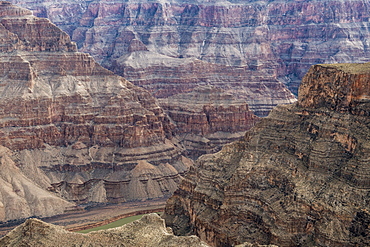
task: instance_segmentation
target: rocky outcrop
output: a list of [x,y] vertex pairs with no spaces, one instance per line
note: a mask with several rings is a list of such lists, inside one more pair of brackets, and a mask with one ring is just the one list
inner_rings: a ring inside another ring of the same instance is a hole
[[[368,109],[362,106],[368,106],[368,102],[370,98],[370,66],[369,62],[364,64],[347,64],[321,65],[313,66],[308,73],[316,75],[311,77],[305,77],[300,88],[300,94],[299,105],[302,107],[318,108],[325,107],[336,111],[345,112],[349,111],[356,115],[369,115]],[[323,82],[332,82],[330,83],[321,83]],[[360,112],[358,111],[362,108]]]
[[215,154],[202,156],[190,170],[174,195],[167,202],[164,218],[176,234],[194,233],[213,246],[231,246],[244,242],[285,246],[369,246],[369,204],[368,199],[370,191],[369,148],[370,135],[368,129],[370,124],[369,75],[369,64],[314,65],[302,81],[298,103],[294,105],[279,106],[247,132],[244,139],[225,146],[221,151]]
[[30,219],[13,230],[0,240],[0,245],[9,247],[22,246],[36,246],[40,247],[59,246],[79,246],[83,247],[112,246],[125,246],[129,247],[138,246],[158,246],[165,247],[185,246],[204,247],[209,246],[195,236],[180,237],[174,236],[170,229],[166,228],[164,220],[154,213],[152,214],[144,215],[141,219],[117,228],[88,233],[86,234],[69,232],[61,227],[46,223],[37,219]]
[[245,131],[251,128],[259,119],[250,111],[246,101],[235,99],[232,94],[225,93],[222,89],[209,86],[201,86],[188,93],[178,94],[165,99],[160,99],[160,104],[176,127],[174,131],[180,142],[188,152],[189,155],[195,158],[206,153],[213,153],[220,150],[223,145],[239,139],[244,135]]
[[[69,201],[78,203],[101,202],[121,202],[133,200],[144,200],[152,198],[167,197],[175,190],[182,173],[193,163],[181,155],[182,150],[177,147],[170,141],[172,125],[166,115],[149,92],[134,85],[97,64],[89,54],[76,52],[77,48],[67,35],[48,20],[32,16],[31,12],[2,1],[0,5],[0,36],[2,43],[0,50],[0,144],[12,151],[6,165],[18,167],[19,179],[29,179],[20,183],[20,187],[28,186],[27,192],[20,188],[15,188],[15,180],[4,180],[12,185],[17,195],[29,203],[33,203],[38,211],[7,213],[0,218],[3,221],[21,217],[38,216],[49,216],[54,209],[49,205],[52,199],[44,200],[44,194],[52,197],[51,192]],[[8,209],[8,197],[3,194],[1,201],[7,211],[24,204],[15,204]],[[50,191],[29,193],[31,181],[37,188]],[[58,210],[69,203],[59,198]]]

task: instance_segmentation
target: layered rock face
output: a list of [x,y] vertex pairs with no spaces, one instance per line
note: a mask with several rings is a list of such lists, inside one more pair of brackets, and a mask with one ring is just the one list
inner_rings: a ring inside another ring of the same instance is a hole
[[257,122],[259,118],[254,115],[250,110],[246,101],[235,99],[232,94],[225,93],[222,89],[209,86],[201,86],[188,93],[178,94],[165,99],[160,99],[159,103],[175,125],[176,126],[175,133],[180,142],[192,157],[196,158],[203,154],[209,153],[213,153],[220,150],[223,145],[239,139]]
[[167,229],[163,220],[156,214],[150,214],[144,216],[139,220],[117,228],[93,232],[86,234],[69,232],[59,226],[52,225],[36,219],[30,219],[13,230],[0,240],[0,245],[9,247],[24,246],[37,246],[41,247],[58,246],[79,246],[83,247],[112,246],[128,246],[126,247],[142,246],[165,247],[189,246],[200,247],[207,247],[208,245],[201,241],[198,237],[194,236],[180,237],[174,236],[170,229]]
[[122,75],[136,84],[144,86],[162,98],[176,92],[186,92],[203,82],[221,85],[235,94],[246,91],[245,96],[252,110],[261,115],[276,104],[292,101],[291,97],[276,80],[283,82],[296,94],[301,79],[312,64],[323,63],[367,62],[369,55],[369,2],[364,0],[284,1],[180,1],[159,1],[155,2],[135,1],[77,1],[60,3],[55,0],[32,1],[12,0],[13,2],[34,10],[35,14],[49,18],[73,37],[80,49],[91,54],[104,66]]
[[369,96],[370,64],[337,64],[335,65],[317,65],[312,67],[302,81],[299,92],[299,101],[296,105],[279,106],[247,132],[244,139],[225,146],[221,151],[215,154],[202,156],[191,169],[175,194],[168,200],[164,217],[166,221],[174,230],[175,234],[195,233],[212,246],[232,246],[245,241],[262,244],[275,244],[279,246],[366,246],[370,245],[369,224],[369,200],[370,188],[369,151],[370,101]]
[[[170,141],[172,125],[154,98],[145,90],[134,85],[100,66],[87,54],[76,52],[77,48],[67,35],[48,20],[32,16],[30,11],[16,7],[7,2],[0,2],[0,35],[2,42],[0,50],[0,145],[12,150],[8,165],[18,167],[19,179],[29,179],[19,183],[4,169],[0,173],[19,196],[31,204],[43,204],[43,211],[24,213],[19,210],[18,212],[2,214],[1,221],[32,216],[49,216],[49,201],[45,205],[41,193],[29,193],[16,186],[24,187],[31,181],[38,190],[49,190],[70,201],[79,203],[100,202],[121,202],[133,200],[141,200],[168,196],[175,190],[183,172],[191,165],[191,161],[180,155],[182,151]],[[3,193],[1,202],[6,212],[15,206],[7,203],[7,196]],[[70,204],[64,201],[59,206]]]
[[[281,82],[287,74],[293,77],[299,72],[292,71],[297,65],[290,65],[292,54],[288,46],[297,35],[297,30],[287,38],[286,32],[291,28],[277,18],[283,14],[292,12],[296,14],[303,8],[312,8],[300,4],[262,1],[248,3],[242,2],[200,2],[164,1],[154,2],[130,1],[126,2],[118,1],[77,1],[60,3],[56,1],[31,1],[13,0],[12,2],[34,10],[35,15],[49,18],[71,35],[72,39],[76,41],[81,51],[90,53],[103,66],[123,76],[135,84],[145,87],[158,97],[167,97],[177,93],[188,92],[200,84],[207,83],[221,87],[239,97],[246,99],[252,110],[259,115],[265,115],[277,104],[294,102],[295,98]],[[303,41],[305,45],[311,41]]]

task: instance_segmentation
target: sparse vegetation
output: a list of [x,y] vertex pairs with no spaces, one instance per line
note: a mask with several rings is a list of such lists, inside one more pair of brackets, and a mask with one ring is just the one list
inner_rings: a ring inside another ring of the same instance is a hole
[[[103,230],[112,228],[119,227],[128,223],[132,222],[141,218],[144,214],[140,215],[139,215],[127,217],[113,222],[108,224],[97,227],[92,228],[80,231],[77,232],[79,233],[88,233],[94,231]],[[163,213],[161,212],[157,213],[159,214],[159,215]]]
[[326,67],[331,67],[336,68],[348,73],[359,74],[369,73],[370,71],[370,63],[339,63],[337,64],[321,64],[321,66]]

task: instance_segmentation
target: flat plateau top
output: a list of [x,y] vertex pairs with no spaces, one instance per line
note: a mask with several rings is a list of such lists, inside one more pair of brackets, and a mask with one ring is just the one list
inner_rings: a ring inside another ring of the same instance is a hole
[[335,68],[339,70],[341,70],[347,73],[356,74],[370,74],[370,62],[366,63],[347,63],[329,64],[320,64],[320,66],[325,67]]

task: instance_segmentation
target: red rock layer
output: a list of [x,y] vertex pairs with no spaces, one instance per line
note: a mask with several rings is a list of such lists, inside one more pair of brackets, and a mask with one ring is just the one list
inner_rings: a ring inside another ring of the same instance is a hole
[[210,86],[201,86],[188,93],[178,94],[169,98],[160,100],[160,104],[176,127],[174,131],[179,138],[181,143],[189,153],[194,158],[206,153],[212,153],[219,150],[223,145],[239,139],[244,135],[245,131],[251,128],[259,119],[250,111],[247,103],[243,100],[237,100],[232,95],[227,93],[221,89]]
[[370,136],[368,131],[370,102],[369,96],[369,64],[314,65],[301,83],[298,105],[279,106],[247,132],[244,139],[226,146],[216,154],[202,156],[190,170],[174,195],[167,202],[164,218],[177,234],[195,233],[212,246],[232,246],[246,241],[261,244],[275,244],[279,246],[368,246],[370,242],[369,225],[370,219],[368,197],[370,192],[369,147]]

